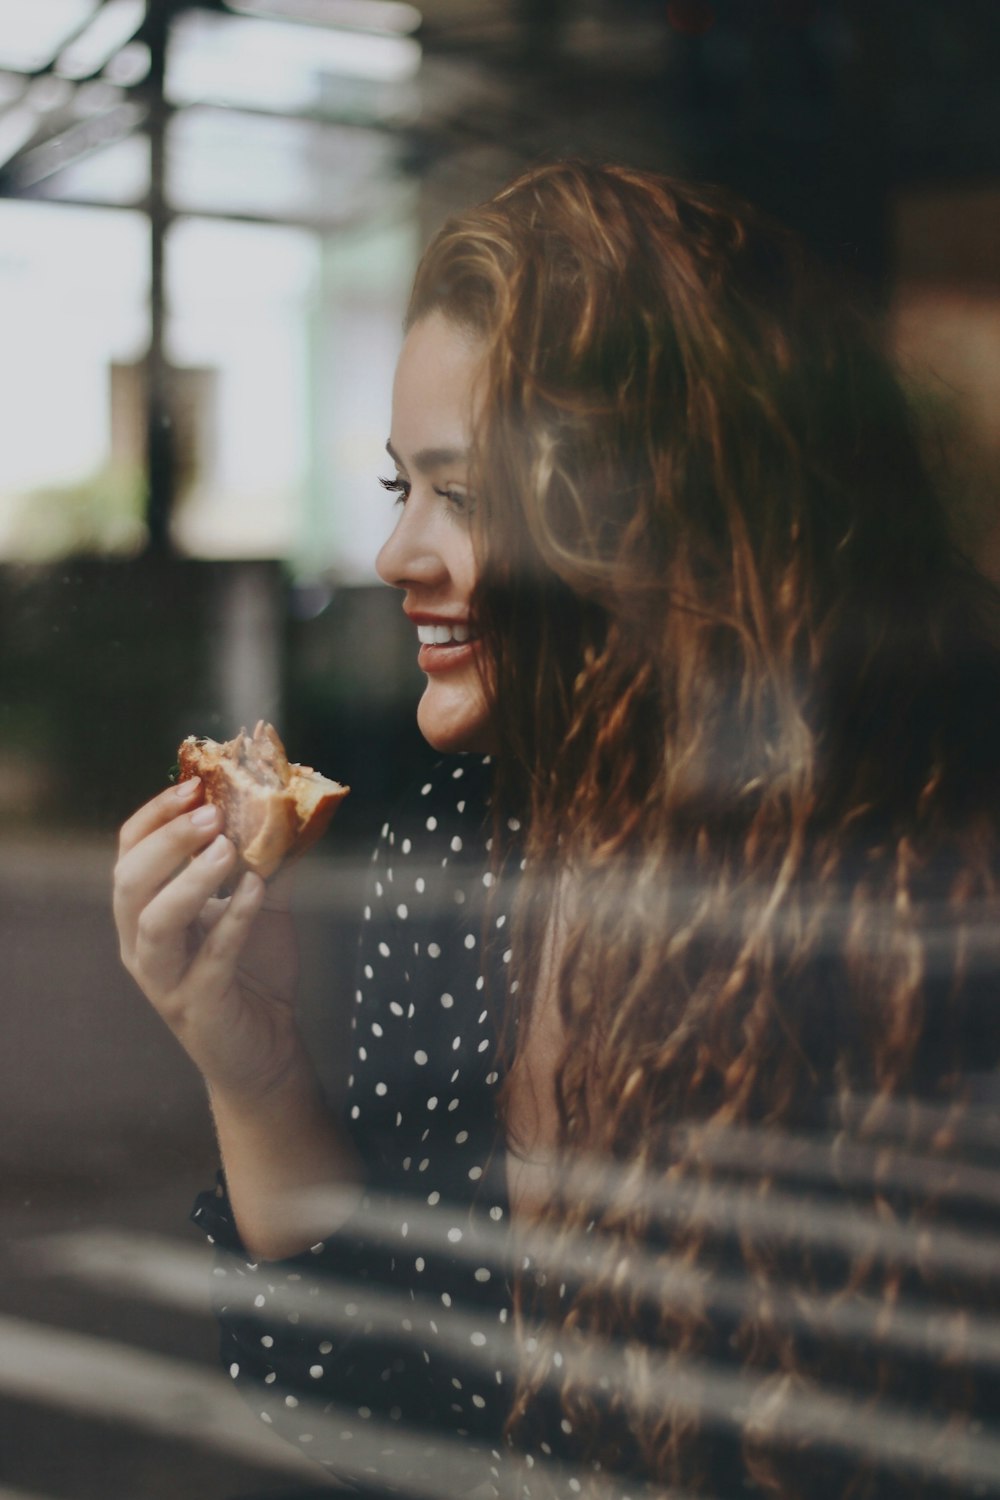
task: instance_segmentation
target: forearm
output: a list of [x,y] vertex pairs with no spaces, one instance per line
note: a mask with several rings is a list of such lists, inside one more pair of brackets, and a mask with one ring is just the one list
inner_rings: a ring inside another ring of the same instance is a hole
[[251,1258],[273,1260],[296,1255],[339,1228],[361,1198],[361,1169],[355,1152],[326,1105],[314,1070],[304,1057],[279,1082],[264,1093],[254,1096],[210,1086],[209,1094],[232,1207],[242,1240]]

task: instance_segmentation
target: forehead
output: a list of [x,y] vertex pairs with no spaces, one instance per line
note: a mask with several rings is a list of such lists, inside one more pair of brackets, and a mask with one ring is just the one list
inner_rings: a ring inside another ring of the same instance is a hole
[[391,446],[405,463],[419,451],[465,452],[469,446],[479,404],[483,358],[483,346],[474,335],[435,312],[419,320],[407,333],[397,367],[393,390]]

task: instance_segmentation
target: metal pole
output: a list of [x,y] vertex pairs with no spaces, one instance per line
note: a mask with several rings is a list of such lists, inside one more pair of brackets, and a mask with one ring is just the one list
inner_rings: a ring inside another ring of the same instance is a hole
[[162,556],[170,552],[169,524],[174,497],[176,462],[170,373],[165,350],[165,244],[170,218],[165,189],[165,144],[169,112],[165,96],[166,57],[170,23],[170,0],[150,0],[145,34],[152,58],[147,82],[148,111],[146,125],[150,151],[150,185],[146,208],[150,230],[150,337],[146,361],[146,437],[148,551]]

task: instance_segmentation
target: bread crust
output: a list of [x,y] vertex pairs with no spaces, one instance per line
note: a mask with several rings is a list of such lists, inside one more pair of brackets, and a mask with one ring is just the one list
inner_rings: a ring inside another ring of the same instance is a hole
[[274,727],[259,720],[251,737],[244,727],[232,741],[218,742],[204,737],[188,736],[177,749],[180,780],[201,777],[207,802],[219,807],[224,817],[224,832],[236,846],[241,866],[268,879],[285,860],[298,856],[320,838],[349,789],[307,767],[289,762]]

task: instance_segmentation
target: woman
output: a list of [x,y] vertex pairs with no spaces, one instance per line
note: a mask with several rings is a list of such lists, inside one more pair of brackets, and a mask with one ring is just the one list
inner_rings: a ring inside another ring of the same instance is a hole
[[990,1173],[969,1176],[962,1154],[986,1129],[975,1093],[995,1065],[998,657],[987,632],[988,591],[957,563],[897,388],[854,313],[803,264],[795,241],[726,196],[618,167],[544,166],[441,230],[418,269],[394,392],[390,454],[402,513],[378,563],[416,627],[427,684],[417,713],[422,732],[448,759],[382,837],[363,939],[346,1132],[329,1121],[293,1023],[293,945],[279,893],[246,876],[228,903],[211,901],[234,857],[195,788],[158,797],[123,830],[117,905],[126,962],[207,1077],[229,1191],[196,1214],[235,1254],[225,1265],[225,1339],[233,1374],[263,1415],[359,1486],[451,1495],[512,1474],[530,1492],[677,1487],[687,1493],[852,1496],[943,1494],[994,1483],[997,1455],[980,1426],[996,1351],[972,1336],[966,1310],[994,1305],[981,1224],[995,1194]]

